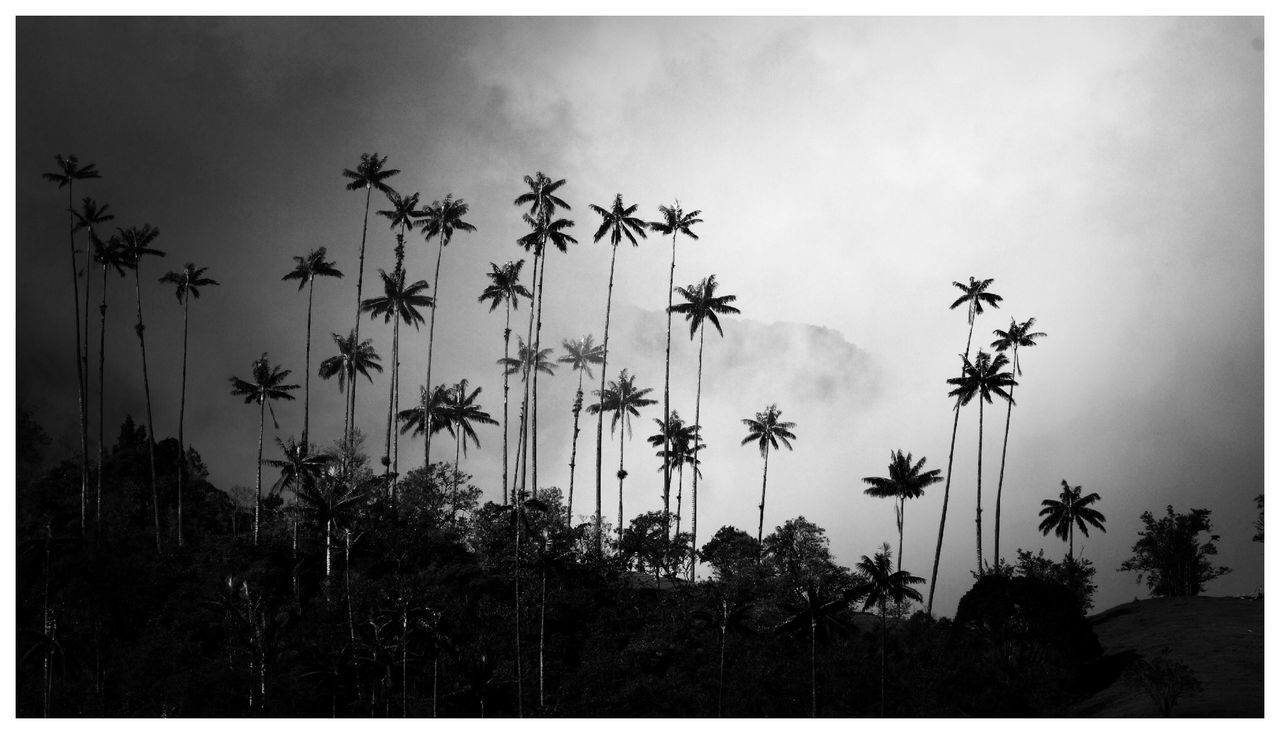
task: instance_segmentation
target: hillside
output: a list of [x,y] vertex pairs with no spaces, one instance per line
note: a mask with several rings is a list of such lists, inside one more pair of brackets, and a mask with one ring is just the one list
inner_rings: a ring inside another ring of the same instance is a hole
[[[1203,686],[1203,692],[1184,698],[1173,711],[1176,717],[1259,717],[1263,715],[1264,690],[1264,606],[1262,600],[1207,597],[1187,597],[1143,600],[1120,605],[1090,618],[1107,660],[1121,665],[1137,654],[1149,657],[1158,656],[1163,648],[1169,647],[1169,656],[1188,665]],[[1140,687],[1122,675],[1109,686],[1091,696],[1076,709],[1076,715],[1095,717],[1140,717],[1160,715],[1153,702]]]

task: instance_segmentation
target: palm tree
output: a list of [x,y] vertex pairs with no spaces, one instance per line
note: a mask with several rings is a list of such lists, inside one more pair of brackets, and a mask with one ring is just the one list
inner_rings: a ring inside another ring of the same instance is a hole
[[309,387],[312,311],[314,284],[316,277],[331,277],[340,278],[344,275],[335,267],[335,263],[326,260],[326,248],[322,247],[311,251],[305,256],[294,256],[295,264],[294,268],[282,277],[282,281],[297,280],[299,292],[304,287],[308,287],[308,299],[305,356],[304,367],[304,424],[302,432],[302,446],[309,446]]
[[[83,363],[83,381],[82,388],[84,392],[85,412],[82,428],[83,447],[87,452],[88,442],[87,434],[89,415],[88,399],[89,393],[89,372],[87,362],[89,355],[89,306],[92,282],[88,275],[89,264],[87,260],[91,257],[91,250],[101,245],[101,239],[94,230],[95,226],[114,220],[114,215],[107,213],[108,205],[104,204],[99,206],[95,200],[89,197],[83,197],[81,211],[71,211],[76,223],[72,231],[87,230],[87,237],[85,250],[86,258],[85,272],[86,286],[83,304],[83,340],[81,356]],[[82,485],[82,521],[83,519],[85,499]],[[87,468],[84,474],[87,478]],[[102,401],[100,397],[100,411]]]
[[[532,294],[519,281],[524,260],[509,261],[500,267],[490,261],[491,272],[487,273],[490,283],[477,299],[482,303],[489,301],[491,314],[502,302],[506,307],[506,318],[504,330],[504,360],[509,359],[510,315],[513,308],[517,309],[521,298],[532,298]],[[509,372],[503,369],[503,390],[503,504],[507,504],[508,460],[508,416]]]
[[254,545],[258,545],[261,508],[261,487],[263,434],[265,423],[265,414],[270,401],[279,399],[293,400],[294,396],[289,394],[300,386],[293,384],[284,384],[284,380],[292,372],[270,364],[266,352],[262,356],[253,362],[251,368],[252,383],[235,376],[230,377],[233,396],[244,396],[246,404],[257,402],[260,409],[257,467],[255,486],[254,530]]
[[429,394],[425,386],[419,386],[420,394],[419,405],[399,412],[397,417],[401,425],[399,430],[402,435],[411,432],[411,436],[415,437],[424,433],[428,424],[432,433],[448,430],[452,433],[452,425],[448,418],[448,409],[451,387],[442,384],[436,386]]
[[566,353],[558,361],[569,364],[580,375],[572,409],[574,423],[570,466],[570,478],[568,494],[567,515],[568,522],[572,526],[574,487],[576,460],[576,449],[579,432],[579,418],[582,407],[583,395],[583,375],[592,376],[591,365],[604,363],[603,345],[595,345],[593,336],[589,334],[580,339],[574,340],[563,340],[562,345]]
[[887,637],[887,606],[891,602],[899,606],[907,600],[919,602],[922,597],[911,585],[923,583],[924,579],[910,574],[899,567],[896,572],[891,571],[891,550],[886,542],[873,559],[863,556],[855,568],[868,579],[858,592],[867,594],[863,606],[864,611],[873,607],[878,607],[881,619],[881,661],[880,716],[884,717],[885,681],[885,652]]
[[621,421],[623,432],[619,435],[620,451],[619,468],[617,475],[619,482],[618,540],[621,547],[624,525],[623,502],[623,483],[627,473],[624,467],[624,459],[626,438],[631,435],[631,417],[639,417],[639,409],[654,404],[658,401],[645,397],[653,388],[636,389],[635,378],[623,368],[617,381],[610,382],[607,388],[602,392],[597,392],[600,401],[588,406],[588,412],[595,413],[612,412],[611,433],[615,432]]
[[[659,205],[659,211],[662,220],[648,223],[649,228],[662,235],[670,235],[672,239],[672,253],[668,287],[667,322],[663,408],[664,421],[670,417],[670,368],[671,336],[671,310],[673,302],[677,235],[682,233],[696,241],[698,237],[692,230],[693,226],[702,222],[699,217],[701,210],[684,213],[677,199],[671,206]],[[663,475],[664,506],[669,505],[670,483],[670,467],[664,464]],[[662,451],[668,451],[665,444]]]
[[299,443],[291,440],[286,443],[277,438],[276,442],[284,458],[279,460],[271,459],[263,461],[266,465],[280,470],[280,476],[272,489],[280,494],[287,489],[293,493],[293,517],[291,539],[292,583],[297,607],[300,613],[302,608],[298,575],[297,553],[298,547],[298,504],[300,495],[305,487],[314,487],[335,458],[328,454],[310,455],[307,442]]
[[976,395],[978,398],[979,414],[978,471],[977,481],[976,528],[977,567],[980,574],[984,572],[982,548],[981,511],[982,457],[984,405],[992,402],[992,394],[999,395],[1012,403],[1012,398],[1004,388],[1016,385],[1011,372],[999,371],[1009,363],[1004,354],[997,354],[994,361],[987,352],[980,350],[974,363],[964,358],[964,372],[961,377],[948,379],[948,383],[956,386],[948,395],[957,398],[960,406],[967,405]]
[[836,617],[837,613],[856,600],[856,591],[852,589],[840,595],[833,595],[813,578],[802,587],[793,589],[793,598],[778,605],[791,615],[772,628],[772,632],[790,631],[797,632],[807,629],[810,643],[811,671],[811,717],[817,717],[816,645],[817,637],[832,628],[849,629]]
[[160,534],[158,500],[154,455],[155,438],[146,357],[146,353],[140,284],[140,268],[142,258],[149,255],[164,257],[165,253],[149,246],[159,234],[159,230],[146,224],[141,227],[132,227],[118,232],[130,267],[134,272],[137,307],[137,321],[135,331],[139,339],[141,351],[148,426],[148,450],[156,547],[160,549]]
[[333,526],[349,515],[362,504],[371,490],[382,483],[382,477],[374,477],[359,482],[355,482],[347,478],[326,474],[315,484],[304,483],[300,485],[299,499],[308,506],[318,525],[323,526],[325,534],[325,574],[326,582],[331,576]]
[[[356,331],[352,330],[346,338],[331,332],[332,339],[338,347],[339,353],[322,361],[317,374],[323,379],[329,379],[337,375],[340,394],[345,392],[345,387],[348,382],[354,384],[357,374],[364,375],[371,384],[372,378],[368,371],[371,369],[381,373],[382,369],[379,356],[369,340],[357,343]],[[349,400],[344,400],[344,441],[349,441],[352,419]]]
[[[441,201],[437,199],[419,213],[420,217],[415,223],[421,227],[421,232],[427,241],[434,237],[438,239],[439,244],[434,279],[432,289],[436,296],[432,301],[429,334],[426,384],[431,385],[434,341],[434,324],[439,296],[439,279],[443,250],[450,242],[455,231],[474,232],[476,228],[462,219],[469,212],[469,207],[462,198],[454,200],[451,192]],[[431,432],[427,432],[424,445],[424,467],[429,467]]]
[[98,469],[95,493],[95,525],[100,525],[101,509],[102,475],[105,455],[104,426],[104,400],[105,386],[104,377],[105,355],[105,333],[107,306],[107,277],[109,269],[115,269],[119,277],[125,277],[124,269],[129,267],[129,259],[122,242],[118,236],[111,236],[106,244],[99,240],[95,241],[93,256],[95,262],[102,266],[102,300],[99,308],[100,314],[100,334],[98,374],[99,396],[98,412],[99,416],[98,457]]
[[520,420],[521,429],[517,441],[516,467],[513,473],[511,490],[518,503],[518,497],[515,493],[517,483],[526,484],[528,469],[528,416],[527,412],[530,378],[540,373],[554,375],[555,366],[551,348],[535,350],[526,345],[521,337],[517,336],[518,348],[516,357],[507,357],[498,361],[508,376],[519,372],[525,388],[526,401],[522,405]]
[[[187,263],[182,271],[171,271],[161,278],[160,282],[174,284],[176,299],[183,305],[183,353],[181,375],[179,426],[178,427],[179,452],[177,492],[177,542],[179,547],[184,545],[183,526],[183,484],[186,460],[184,433],[185,403],[188,345],[188,320],[190,298],[200,298],[199,288],[219,285],[218,281],[203,276],[207,268],[198,268],[192,263]],[[105,319],[105,264],[104,267],[104,287],[103,310]]]
[[[968,287],[953,280],[953,285],[965,293],[948,307],[953,310],[962,304],[967,304],[967,316],[970,327],[965,351],[962,356],[962,377],[963,367],[968,357],[975,317],[983,312],[985,304],[997,308],[1002,297],[986,291],[994,279],[978,281],[971,276]],[[938,538],[929,589],[929,594],[926,611],[931,616],[946,521],[955,445],[955,441],[958,430],[959,410],[960,404],[958,400],[954,408],[953,429],[945,480],[942,509],[940,517]]]
[[[718,284],[713,273],[696,285],[675,289],[686,301],[669,307],[670,312],[684,315],[690,326],[690,340],[698,333],[699,341],[699,354],[694,423],[695,427],[694,450],[692,461],[696,466],[699,460],[697,456],[700,446],[700,404],[703,358],[703,350],[705,343],[705,323],[711,323],[723,338],[723,334],[718,315],[739,314],[740,310],[730,304],[737,300],[735,295],[715,296]],[[699,472],[695,472],[693,479],[691,538],[691,562],[690,581],[696,580],[696,542]]]
[[1042,501],[1042,508],[1038,515],[1045,518],[1038,527],[1045,536],[1052,530],[1058,538],[1068,540],[1069,545],[1068,558],[1069,563],[1074,563],[1074,530],[1077,526],[1085,536],[1089,536],[1089,524],[1105,532],[1105,515],[1089,506],[1101,499],[1097,492],[1082,496],[1082,486],[1070,487],[1064,478],[1061,483],[1062,489],[1058,500],[1046,499]]
[[384,292],[383,296],[367,299],[361,307],[374,318],[382,315],[384,323],[393,322],[393,345],[387,429],[386,451],[384,462],[391,480],[391,494],[394,502],[396,485],[395,478],[398,459],[398,440],[393,455],[392,428],[398,402],[399,330],[402,321],[417,329],[425,319],[418,309],[432,305],[435,300],[423,293],[428,287],[423,279],[407,285],[405,272],[397,257],[397,267],[390,276],[383,270],[378,270],[383,282]]
[[454,483],[451,507],[451,521],[456,521],[456,512],[458,497],[458,490],[461,478],[460,461],[460,454],[465,455],[468,441],[479,448],[480,444],[472,424],[498,425],[496,421],[475,402],[482,388],[478,387],[468,393],[469,382],[464,378],[449,391],[445,411],[446,416],[456,440]]
[[[683,485],[683,469],[685,465],[692,465],[695,477],[700,474],[700,469],[694,456],[695,450],[694,444],[700,426],[685,424],[676,411],[672,411],[666,424],[662,419],[653,419],[658,428],[658,433],[648,436],[648,440],[657,450],[654,455],[661,459],[658,471],[666,473],[674,470],[678,472],[678,482],[675,536],[679,536],[681,530]],[[668,539],[672,536],[668,532]]]
[[[1015,319],[1011,320],[1008,331],[997,330],[993,332],[998,338],[990,345],[1002,354],[1012,349],[1011,361],[1015,375],[1020,377],[1022,373],[1018,353],[1019,348],[1036,346],[1036,339],[1048,336],[1043,332],[1032,332],[1036,319],[1032,318],[1020,324]],[[1002,490],[1011,413],[1013,388],[1009,388],[1010,402],[1008,403],[995,510],[994,543],[993,556],[997,564],[1001,562],[1000,549],[1000,529]]]
[[897,499],[896,520],[899,538],[898,570],[901,570],[905,505],[906,499],[916,499],[922,496],[926,487],[941,481],[941,470],[935,469],[922,472],[926,457],[913,464],[910,452],[904,456],[901,450],[891,451],[888,477],[866,477],[862,481],[870,486],[863,493],[875,497]]
[[[356,301],[357,308],[353,333],[355,343],[359,344],[360,318],[362,303],[363,267],[367,233],[367,227],[372,191],[376,189],[385,194],[394,191],[385,181],[400,172],[398,169],[385,169],[387,156],[378,156],[377,152],[370,154],[362,154],[360,162],[354,171],[347,169],[343,169],[343,176],[351,180],[346,185],[347,191],[366,190],[366,198],[359,258]],[[355,425],[356,385],[352,380],[349,396],[350,403],[348,433],[345,438],[349,441]]]
[[[81,433],[81,532],[85,530],[85,506],[88,484],[88,457],[87,376],[87,348],[82,348],[82,341],[87,342],[88,323],[86,318],[83,340],[80,320],[79,269],[76,264],[74,197],[74,181],[101,177],[93,163],[80,166],[77,156],[56,154],[55,159],[57,171],[42,174],[43,179],[58,184],[59,189],[66,187],[68,191],[69,240],[73,275],[73,308],[76,330],[75,335],[78,397]],[[85,302],[88,300],[88,287],[86,286]],[[86,250],[85,257],[87,262],[90,253]]]
[[[636,235],[647,239],[646,224],[634,215],[638,205],[624,206],[620,192],[609,209],[593,204],[588,207],[602,218],[601,224],[593,236],[593,241],[598,243],[605,234],[609,234],[612,248],[606,305],[606,318],[603,337],[600,388],[597,394],[603,394],[606,389],[608,347],[612,294],[618,244],[624,236],[635,247],[639,246]],[[603,535],[601,530],[602,524],[602,478],[603,416],[601,412],[597,425],[596,470],[596,503],[595,532],[597,540],[597,552],[602,552]]]
[[795,438],[791,430],[796,424],[792,422],[783,422],[779,420],[781,411],[772,403],[762,412],[758,412],[753,419],[742,419],[742,423],[748,427],[748,435],[742,440],[740,445],[746,445],[753,442],[757,443],[764,462],[763,466],[761,502],[759,506],[760,516],[757,541],[763,548],[762,539],[768,460],[770,448],[777,450],[780,442],[789,450],[793,450],[790,440]]

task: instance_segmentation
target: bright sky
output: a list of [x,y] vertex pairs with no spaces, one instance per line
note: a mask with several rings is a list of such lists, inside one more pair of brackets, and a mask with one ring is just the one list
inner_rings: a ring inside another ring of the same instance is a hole
[[[521,177],[539,170],[563,179],[581,245],[549,261],[543,345],[603,330],[610,248],[589,241],[599,219],[586,208],[621,193],[648,220],[673,199],[703,212],[698,242],[679,241],[677,286],[714,273],[744,312],[707,343],[700,543],[724,523],[755,531],[761,464],[739,421],[775,402],[796,425],[795,450],[770,458],[766,531],[801,513],[826,528],[845,566],[896,537],[891,503],[863,496],[861,477],[886,474],[889,450],[901,448],[945,470],[952,420],[946,389],[968,329],[950,281],[993,277],[1004,306],[979,318],[974,344],[989,344],[992,330],[1033,316],[1048,338],[1024,353],[1005,476],[1002,549],[1065,549],[1036,530],[1038,505],[1065,480],[1100,494],[1109,529],[1076,545],[1099,569],[1099,608],[1146,595],[1130,574],[1117,574],[1147,509],[1208,507],[1222,536],[1220,561],[1236,569],[1209,592],[1247,594],[1262,584],[1262,546],[1249,542],[1263,480],[1263,20],[1249,18],[444,19],[440,20],[19,20],[17,25],[17,399],[71,450],[76,411],[63,193],[38,178],[59,151],[96,163],[105,176],[76,190],[109,203],[119,225],[156,224],[167,258],[145,264],[143,295],[158,435],[176,435],[181,309],[157,277],[192,260],[223,283],[193,305],[187,436],[209,464],[217,486],[253,485],[256,412],[229,395],[228,380],[264,351],[302,378],[306,297],[280,278],[306,250],[324,245],[348,278],[317,283],[312,368],[332,351],[329,332],[349,330],[364,195],[346,192],[340,174],[366,152],[389,154],[398,191],[466,198],[477,233],[459,235],[444,255],[433,382],[469,379],[492,414],[501,414],[501,316],[476,303],[489,264],[519,257]],[[669,242],[653,239],[619,251],[609,372],[626,366],[660,398]],[[937,607],[948,615],[972,579],[978,413],[969,407],[961,414]],[[107,426],[143,413],[132,283],[112,283]],[[542,484],[567,487],[573,379],[565,373],[539,383]],[[645,410],[628,447],[627,515],[660,507],[661,478],[647,442],[661,406]],[[942,485],[907,507],[905,567],[927,578],[936,540]],[[697,352],[678,323],[673,343],[672,407],[691,419]],[[987,550],[1005,411],[995,404],[985,411],[984,524]],[[501,429],[484,429],[465,466],[494,500],[501,471]],[[342,402],[334,384],[312,378],[312,434],[327,441],[341,432]],[[426,333],[402,332],[403,405],[425,378]],[[359,419],[377,459],[388,384],[362,387]],[[371,218],[366,286],[393,263],[393,238],[380,218]],[[581,433],[577,514],[589,512],[595,428]],[[436,250],[414,235],[407,262],[410,277],[430,279]],[[605,437],[605,509],[616,506],[617,439]],[[283,437],[300,433],[302,401],[276,408]],[[389,327],[367,323],[361,330],[389,358]],[[401,463],[422,455],[420,441],[404,440]]]

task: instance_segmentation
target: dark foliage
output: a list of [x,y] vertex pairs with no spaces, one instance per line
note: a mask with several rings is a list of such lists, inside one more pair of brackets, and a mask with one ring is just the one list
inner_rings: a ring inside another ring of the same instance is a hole
[[[1140,517],[1144,527],[1132,549],[1134,556],[1124,562],[1118,570],[1137,572],[1137,582],[1145,581],[1153,596],[1195,596],[1203,592],[1206,582],[1230,572],[1229,567],[1212,565],[1210,557],[1217,554],[1216,543],[1220,536],[1211,533],[1210,510],[1193,508],[1187,513],[1174,513],[1172,506],[1168,506],[1165,515],[1157,520],[1149,510]],[[1200,542],[1201,533],[1209,536],[1206,542]]]

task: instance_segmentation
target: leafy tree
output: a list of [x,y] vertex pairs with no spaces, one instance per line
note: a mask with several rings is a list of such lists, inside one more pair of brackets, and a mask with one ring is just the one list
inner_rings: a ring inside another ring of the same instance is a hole
[[941,481],[940,470],[935,469],[922,472],[926,457],[913,464],[911,453],[904,455],[901,450],[891,451],[888,477],[866,477],[862,481],[870,486],[863,492],[870,496],[882,498],[895,498],[898,502],[895,515],[899,538],[898,570],[901,570],[905,505],[906,499],[916,499],[922,496],[926,487]]
[[[591,371],[591,364],[602,364],[604,360],[603,345],[595,345],[593,335],[587,334],[581,339],[561,341],[566,354],[557,361],[568,364],[578,373],[579,378],[572,409],[574,423],[570,464],[570,475],[567,511],[571,522],[572,516],[576,460],[576,451],[579,432],[579,419],[583,404],[583,374],[594,377]],[[507,374],[504,370],[504,391]]]
[[[990,345],[1001,354],[1013,350],[1010,360],[1015,376],[1020,378],[1022,373],[1018,351],[1020,347],[1033,347],[1037,344],[1036,339],[1048,336],[1043,332],[1032,332],[1036,319],[1032,318],[1022,323],[1012,319],[1008,331],[997,330],[993,332],[998,338]],[[1003,440],[995,510],[994,540],[992,556],[998,564],[1001,560],[1000,549],[1000,525],[1002,501],[1002,492],[1012,407],[1013,383],[1008,390],[1009,398],[1007,402],[1006,423]]]
[[1045,535],[1052,531],[1056,536],[1069,541],[1068,559],[1074,559],[1073,547],[1074,531],[1077,526],[1086,537],[1090,534],[1087,526],[1091,525],[1105,532],[1105,516],[1090,506],[1101,499],[1097,492],[1082,496],[1082,486],[1070,487],[1064,479],[1061,483],[1063,488],[1057,500],[1047,499],[1042,501],[1042,508],[1039,514],[1043,519],[1038,529]]
[[1001,570],[1021,577],[1045,580],[1060,584],[1068,588],[1076,598],[1077,605],[1082,613],[1087,614],[1092,605],[1092,600],[1097,587],[1093,582],[1096,571],[1091,561],[1084,559],[1065,558],[1063,562],[1057,562],[1045,557],[1043,548],[1034,556],[1028,551],[1018,549],[1016,566],[1008,567],[1002,566]]
[[787,521],[763,540],[762,547],[765,568],[772,575],[782,579],[786,588],[798,587],[811,582],[831,584],[840,574],[830,552],[830,541],[824,529],[802,516]]
[[[1211,510],[1193,508],[1187,513],[1175,513],[1169,504],[1164,516],[1157,519],[1147,510],[1140,517],[1144,527],[1132,549],[1134,556],[1122,563],[1119,570],[1136,572],[1139,584],[1145,579],[1149,590],[1155,596],[1167,597],[1200,595],[1209,581],[1231,572],[1227,566],[1213,566],[1210,557],[1217,555],[1218,535],[1212,533]],[[1207,542],[1200,542],[1201,533],[1209,535]]]
[[788,450],[793,450],[790,440],[796,438],[790,430],[796,426],[794,422],[784,422],[779,420],[781,412],[775,404],[771,404],[764,411],[756,413],[754,419],[742,419],[742,423],[748,427],[748,435],[740,441],[742,446],[753,442],[757,443],[763,460],[762,485],[761,501],[759,506],[760,516],[757,540],[763,545],[763,529],[769,448],[778,449],[780,441]]
[[1158,656],[1150,659],[1141,657],[1137,660],[1132,675],[1156,706],[1162,717],[1170,717],[1178,702],[1185,696],[1203,692],[1203,686],[1190,667],[1180,660],[1173,658],[1169,647],[1165,646]]
[[760,543],[748,533],[733,526],[722,526],[700,550],[700,557],[711,566],[716,577],[720,582],[727,583],[752,577],[758,568],[761,555]]
[[305,256],[294,256],[295,267],[283,276],[282,280],[298,280],[298,291],[308,287],[306,342],[304,369],[304,424],[302,432],[302,443],[305,448],[309,441],[309,387],[312,308],[315,278],[320,277],[328,277],[341,278],[343,273],[335,268],[335,263],[326,260],[326,248],[322,247],[311,251]]
[[281,399],[293,401],[294,397],[291,393],[300,386],[293,384],[285,384],[284,381],[291,372],[270,364],[266,352],[260,358],[254,361],[251,367],[252,382],[234,376],[230,378],[233,396],[244,396],[246,404],[258,402],[260,413],[255,489],[254,528],[253,534],[254,546],[258,545],[262,502],[261,484],[263,435],[266,409],[271,401]]
[[[490,313],[497,308],[499,304],[505,304],[506,318],[503,335],[504,341],[504,350],[503,363],[510,359],[509,348],[509,339],[511,334],[510,315],[513,308],[518,310],[520,298],[532,298],[531,292],[520,283],[520,272],[525,260],[509,261],[500,267],[494,263],[490,263],[490,272],[486,274],[490,281],[478,299],[481,303],[490,302]],[[508,472],[508,409],[509,377],[511,373],[504,368],[503,373],[503,476],[502,484],[503,504],[507,502]]]
[[669,535],[670,519],[664,516],[664,511],[654,511],[641,514],[634,518],[622,536],[620,549],[624,558],[634,560],[638,571],[652,573],[656,579],[661,577],[674,578],[681,573],[689,554],[689,534],[677,533],[673,536]]

